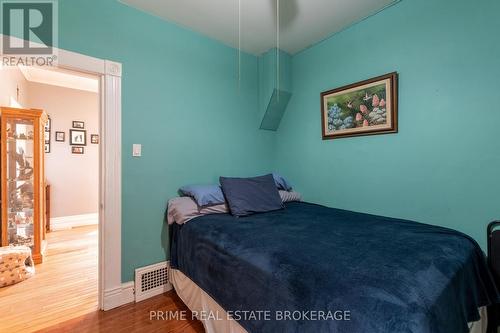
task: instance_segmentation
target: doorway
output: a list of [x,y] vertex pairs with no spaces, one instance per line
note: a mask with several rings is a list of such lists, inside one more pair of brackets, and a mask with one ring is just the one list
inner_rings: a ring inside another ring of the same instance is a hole
[[[0,331],[32,331],[94,311],[98,309],[98,273],[99,169],[100,164],[99,133],[100,93],[98,76],[54,68],[5,67],[0,70],[0,78],[5,89],[0,92],[3,103],[10,103],[11,109],[2,109],[2,166],[2,198],[9,199],[2,202],[2,234],[15,249],[31,248],[33,261],[37,266],[28,265],[30,273],[0,289],[0,307],[12,310],[3,312],[0,324]],[[16,92],[10,96],[9,91]]]
[[[99,176],[100,180],[99,201],[99,274],[98,299],[99,309],[108,310],[130,302],[134,301],[133,287],[128,283],[122,284],[121,277],[121,140],[121,87],[122,67],[120,63],[101,59],[57,48],[58,60],[58,68],[82,72],[99,76],[99,86],[101,98],[100,103],[100,161]],[[18,43],[24,43],[20,39]]]

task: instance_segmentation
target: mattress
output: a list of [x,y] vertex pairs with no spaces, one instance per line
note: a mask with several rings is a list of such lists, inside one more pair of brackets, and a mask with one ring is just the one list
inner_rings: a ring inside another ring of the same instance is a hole
[[[475,241],[466,235],[453,230],[414,222],[335,209],[304,203],[287,203],[286,209],[237,219],[227,214],[209,215],[197,218],[182,226],[174,225],[172,232],[171,264],[198,286],[229,314],[263,311],[270,313],[269,318],[241,316],[235,318],[240,326],[249,332],[320,332],[324,331],[347,332],[469,332],[469,323],[480,320],[479,308],[498,301],[498,294],[486,265],[484,255]],[[275,315],[282,312],[299,313],[298,317],[288,318]],[[320,316],[318,321],[318,313],[343,313],[339,318]]]
[[[176,292],[181,299],[188,307],[192,312],[193,318],[197,318],[202,321],[206,333],[248,333],[237,321],[232,318],[228,314],[215,300],[180,271],[173,268],[170,272],[170,280],[173,285]],[[478,309],[481,319],[475,322],[469,323],[469,333],[487,333],[487,311],[486,306]]]

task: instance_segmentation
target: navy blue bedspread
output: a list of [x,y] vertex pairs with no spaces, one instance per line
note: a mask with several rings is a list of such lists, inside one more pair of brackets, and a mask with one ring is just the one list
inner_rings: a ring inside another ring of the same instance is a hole
[[[172,238],[171,265],[181,271],[205,291],[227,311],[233,312],[235,318],[249,332],[299,332],[304,333],[325,332],[367,333],[410,332],[456,333],[468,332],[467,322],[479,320],[478,308],[499,301],[498,293],[487,267],[484,254],[475,241],[466,235],[453,230],[414,222],[335,209],[307,203],[288,203],[283,210],[239,218],[226,214],[209,215],[197,218],[182,226],[174,225]],[[283,320],[287,310],[293,319]]]

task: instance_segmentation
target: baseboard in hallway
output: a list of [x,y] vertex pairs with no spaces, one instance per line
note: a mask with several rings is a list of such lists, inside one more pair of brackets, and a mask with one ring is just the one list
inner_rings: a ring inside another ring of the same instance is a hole
[[66,216],[51,218],[50,221],[50,227],[51,231],[64,230],[68,230],[72,228],[91,225],[98,225],[98,213],[89,213],[91,214],[86,214]]

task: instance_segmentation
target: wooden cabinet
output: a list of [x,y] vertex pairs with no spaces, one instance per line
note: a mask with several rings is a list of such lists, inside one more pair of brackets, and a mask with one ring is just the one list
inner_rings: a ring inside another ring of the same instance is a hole
[[45,246],[45,190],[44,167],[44,127],[47,120],[46,114],[41,110],[29,110],[1,107],[0,111],[1,125],[0,129],[1,139],[1,223],[1,246],[18,245],[25,245],[31,247],[35,263],[41,263],[43,259],[43,253]]

